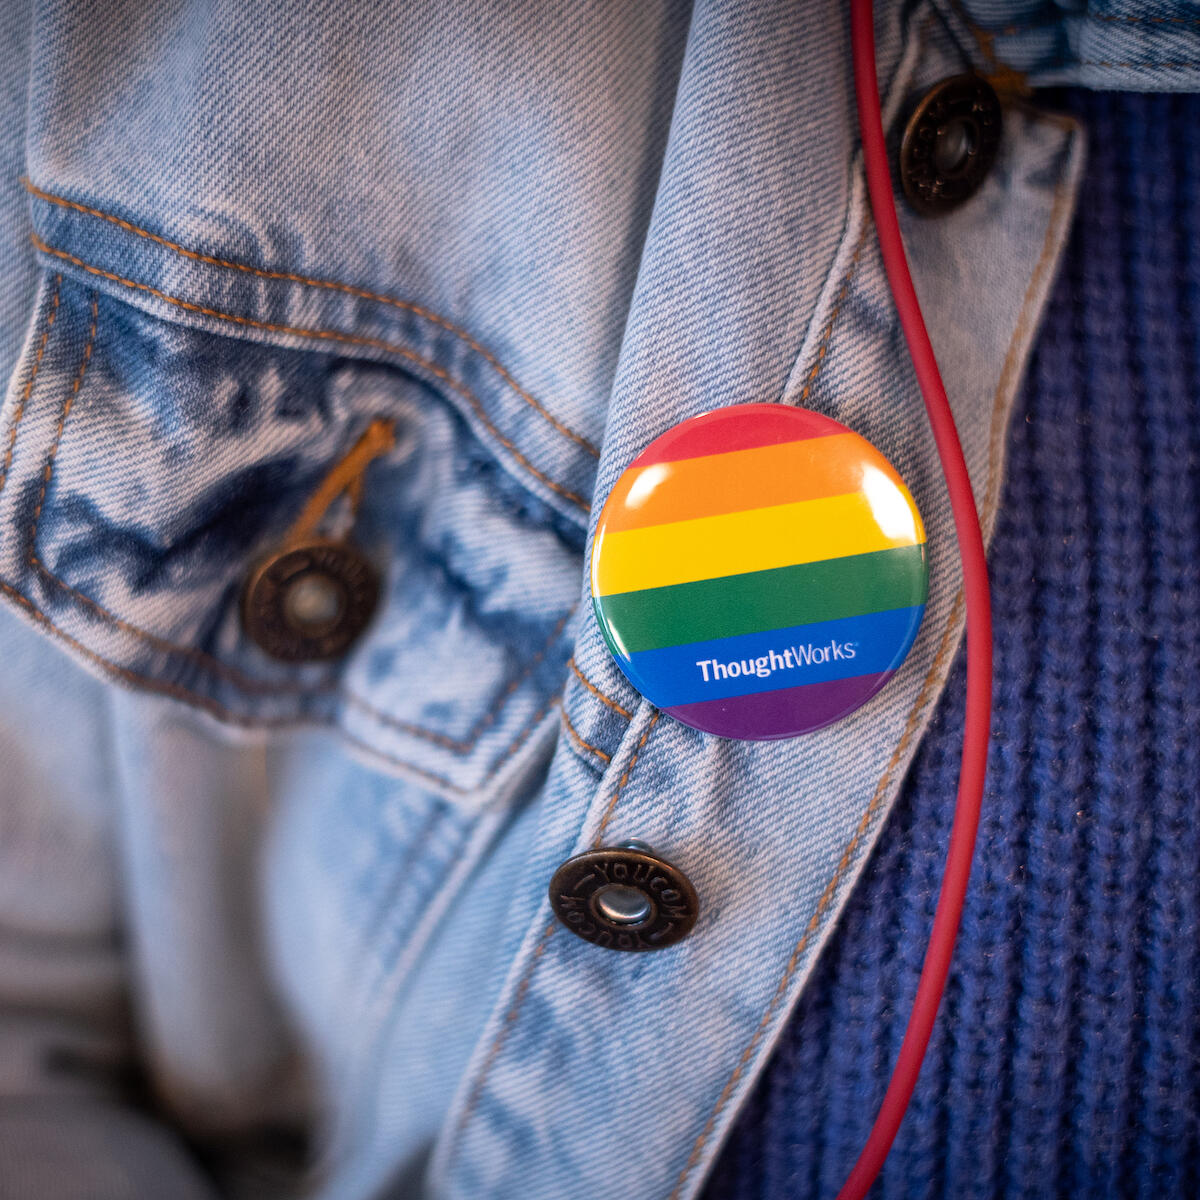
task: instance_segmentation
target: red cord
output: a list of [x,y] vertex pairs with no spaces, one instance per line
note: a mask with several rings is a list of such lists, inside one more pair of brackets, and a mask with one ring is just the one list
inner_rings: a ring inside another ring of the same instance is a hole
[[838,1200],[863,1200],[875,1179],[896,1136],[915,1087],[945,985],[963,909],[983,795],[990,725],[992,673],[992,636],[988,577],[982,534],[967,467],[947,397],[910,274],[893,198],[876,72],[872,0],[851,0],[851,27],[857,104],[869,193],[885,269],[925,404],[947,485],[962,563],[967,625],[967,671],[965,724],[956,808],[941,889],[914,1004],[887,1091],[867,1141],[838,1196]]

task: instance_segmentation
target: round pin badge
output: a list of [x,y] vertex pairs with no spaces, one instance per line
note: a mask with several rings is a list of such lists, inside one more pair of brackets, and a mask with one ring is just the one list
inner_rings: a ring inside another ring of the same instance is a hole
[[879,691],[905,658],[918,632],[927,593],[925,531],[913,498],[895,469],[867,440],[830,418],[797,408],[768,404],[730,407],[687,420],[652,442],[621,475],[601,513],[591,552],[591,591],[600,629],[624,674],[647,700],[688,726],[726,737],[755,740],[785,738],[819,729],[857,709]]

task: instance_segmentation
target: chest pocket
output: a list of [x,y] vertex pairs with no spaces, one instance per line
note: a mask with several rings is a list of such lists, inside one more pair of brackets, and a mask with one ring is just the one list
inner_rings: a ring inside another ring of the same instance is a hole
[[[49,261],[24,355],[10,386],[0,438],[0,586],[5,598],[104,676],[174,698],[203,711],[228,730],[268,730],[308,724],[335,726],[349,743],[459,805],[483,804],[554,715],[569,649],[581,570],[585,479],[561,482],[504,430],[505,406],[490,407],[463,378],[478,370],[503,391],[506,381],[443,326],[430,334],[454,348],[452,367],[439,366],[436,344],[397,363],[395,332],[317,339],[293,311],[286,321],[236,320],[236,306],[194,302],[41,243]],[[308,512],[310,531],[335,547],[353,545],[378,585],[378,602],[362,633],[321,661],[280,661],[247,634],[243,596],[255,567],[286,543]],[[383,427],[387,443],[364,455],[354,450]],[[329,482],[347,462],[355,464],[330,496]],[[521,481],[522,462],[535,468],[532,489]],[[304,305],[306,294],[293,288],[286,303]],[[172,303],[169,320],[154,309]]]

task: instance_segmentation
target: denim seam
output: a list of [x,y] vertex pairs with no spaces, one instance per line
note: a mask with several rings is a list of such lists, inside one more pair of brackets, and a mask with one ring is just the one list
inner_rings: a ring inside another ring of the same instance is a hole
[[[1154,16],[1125,16],[1109,14],[1082,14],[1082,24],[1094,22],[1098,23],[1136,25],[1157,25],[1200,26],[1200,18]],[[997,36],[1013,36],[1027,32],[1038,32],[1061,27],[1061,21],[1052,21],[1039,23],[1011,24],[993,32]]]
[[529,679],[535,669],[544,659],[556,642],[575,612],[574,604],[557,622],[548,638],[538,652],[529,658],[522,672],[509,681],[504,690],[475,723],[465,739],[457,740],[399,720],[372,706],[355,694],[344,691],[338,691],[338,697],[358,708],[382,723],[401,731],[426,738],[460,755],[469,753],[489,727],[493,724],[508,701],[522,683]]
[[[937,652],[907,719],[901,738],[887,765],[861,821],[846,846],[802,936],[793,951],[767,1008],[716,1102],[668,1199],[681,1200],[685,1183],[700,1158],[720,1116],[741,1079],[781,1001],[807,947],[822,926],[843,875],[855,860],[856,850],[873,825],[925,708],[947,655],[962,608],[963,595],[961,589],[956,594]],[[1059,180],[1041,252],[1029,281],[995,395],[990,433],[988,475],[982,517],[987,526],[998,501],[999,468],[1003,448],[1001,410],[1015,360],[1014,349],[1024,342],[1032,316],[1032,303],[1054,258],[1054,235],[1059,226],[1061,213],[1072,192],[1066,180]]]
[[[994,42],[998,38],[1011,37],[1028,32],[1035,32],[1059,28],[1059,22],[1033,23],[1021,25],[1010,25],[998,30],[990,30],[977,23],[963,7],[962,0],[949,0],[951,6],[967,27],[974,38],[980,51],[992,67],[1011,70],[996,53]],[[1092,59],[1076,59],[1068,55],[1056,55],[1053,62],[1043,64],[1038,70],[1055,70],[1078,66],[1095,66],[1108,69],[1194,69],[1200,66],[1200,61],[1137,62],[1133,61],[1124,62]],[[1156,25],[1200,26],[1200,19],[1173,17],[1149,17],[1088,14],[1082,17],[1081,24],[1100,23],[1135,25],[1147,24]],[[1026,78],[1024,73],[1016,73],[1022,79]]]
[[[824,364],[838,320],[866,248],[871,221],[866,198],[860,151],[852,158],[847,171],[848,194],[842,230],[826,281],[820,292],[813,315],[795,360],[784,382],[780,402],[789,403],[788,396],[799,386],[800,394],[792,403],[797,407],[807,402]],[[917,57],[927,44],[936,16],[936,7],[932,0],[918,9],[929,8],[918,22],[915,11],[911,19],[917,28],[907,36],[906,46],[896,66],[896,74],[889,87],[883,110],[884,123],[889,125],[898,118],[902,97],[899,81],[911,79]],[[810,350],[812,326],[824,308],[828,311],[826,322]],[[810,354],[813,358],[801,385],[796,371]],[[843,272],[836,293],[831,293],[830,282],[839,270]]]
[[[235,713],[216,702],[179,686],[119,665],[90,649],[55,623],[13,584],[0,577],[0,590],[28,614],[35,622],[87,660],[119,679],[140,689],[172,698],[199,708],[224,723],[247,729],[275,730],[308,727],[333,729],[344,740],[389,765],[401,768],[455,795],[466,796],[471,790],[412,762],[384,751],[325,719],[311,718],[249,718]],[[485,786],[518,751],[549,712],[562,701],[556,693],[530,720],[476,787]]]
[[[518,1018],[537,966],[558,925],[555,917],[544,928],[513,994],[513,999],[480,1067],[478,1076],[465,1102],[455,1127],[458,1132],[465,1127],[481,1097],[491,1069],[503,1046],[508,1034]],[[655,710],[640,738],[606,808],[592,843],[593,850],[600,846],[604,831],[619,799],[661,714]]]
[[[357,708],[384,725],[429,741],[460,755],[469,754],[483,734],[494,722],[512,694],[532,673],[549,651],[574,613],[574,606],[561,618],[540,650],[527,661],[524,671],[510,680],[506,688],[481,716],[465,739],[456,739],[398,719],[376,708],[355,694],[332,685],[305,687],[285,682],[273,685],[252,679],[201,650],[169,641],[119,617],[53,573],[37,555],[37,532],[66,422],[82,382],[92,351],[96,329],[96,301],[93,297],[93,322],[83,362],[64,404],[54,438],[51,452],[43,473],[43,481],[28,537],[28,561],[42,579],[57,586],[105,621],[160,650],[188,658],[244,690],[262,695],[289,694],[298,696],[326,694]],[[199,694],[179,689],[199,700]]]
[[[1047,233],[1028,285],[998,381],[989,434],[989,459],[987,484],[981,511],[981,521],[989,534],[998,506],[1004,441],[1002,437],[1003,406],[998,399],[1014,387],[1021,366],[1020,347],[1028,339],[1032,317],[1032,301],[1054,259],[1053,233],[1062,221],[1065,209],[1073,193],[1069,178],[1059,181],[1047,223]],[[1058,113],[1040,113],[1040,117],[1068,132],[1079,132],[1079,123],[1072,118]]]
[[1061,66],[1096,66],[1106,68],[1128,69],[1132,68],[1145,69],[1194,69],[1200,66],[1200,61],[1146,62],[1127,61],[1123,62],[1105,60],[1083,59],[1079,60],[1067,59],[1056,65]]
[[606,764],[610,763],[612,758],[611,754],[585,740],[577,731],[564,709],[561,714],[561,721],[570,741],[579,749],[590,753],[598,757]]
[[55,462],[67,421],[79,393],[93,354],[98,322],[98,297],[94,292],[91,301],[91,322],[83,356],[61,410],[51,445],[51,451],[42,471],[42,481],[28,536],[28,562],[42,573],[46,571],[36,554],[36,537]]
[[20,181],[29,193],[46,202],[110,222],[135,235],[149,240],[191,260],[241,272],[260,278],[292,282],[315,288],[336,291],[403,310],[429,321],[460,339],[494,368],[506,384],[528,405],[541,415],[559,433],[598,458],[599,450],[588,440],[555,418],[538,400],[522,387],[496,356],[461,327],[423,306],[342,282],[315,278],[295,273],[263,268],[198,252],[105,211],[87,206],[41,189],[23,176]]
[[30,375],[23,389],[10,429],[3,466],[0,470],[0,493],[7,482],[19,429],[39,371],[50,333],[55,321],[59,305],[62,277],[60,273],[55,275],[53,296],[51,306],[36,353]]
[[585,676],[577,664],[576,659],[572,656],[568,663],[569,668],[586,690],[627,721],[633,718],[633,712],[623,706],[602,691]]
[[[573,608],[562,617],[539,652],[528,661],[524,670],[507,684],[505,689],[480,717],[465,739],[457,739],[401,720],[377,708],[355,694],[332,685],[319,685],[309,688],[284,682],[274,686],[250,679],[202,651],[167,641],[115,615],[50,571],[31,548],[30,562],[44,580],[57,586],[107,622],[165,652],[175,653],[194,660],[213,673],[260,695],[293,695],[298,698],[328,695],[361,711],[384,726],[426,740],[460,756],[468,754],[500,714],[513,692],[526,681],[551,648],[574,612]],[[247,721],[223,706],[215,705],[224,715],[221,719],[236,724],[254,724],[259,722]],[[205,699],[198,693],[180,687],[181,696],[191,697],[199,704]],[[294,723],[292,717],[278,720],[279,725]],[[237,684],[236,679],[241,679],[254,688]]]
[[592,849],[601,848],[603,838],[618,802],[648,741],[650,736],[662,715],[661,711],[655,710],[641,736],[605,810],[602,815],[592,842]]
[[[143,690],[167,696],[203,710],[224,723],[247,729],[282,729],[308,726],[315,727],[336,728],[331,721],[311,718],[250,718],[234,713],[217,702],[174,684],[121,666],[93,651],[53,622],[44,612],[8,581],[0,579],[0,591],[25,610],[32,619],[83,657],[119,679]],[[424,768],[381,750],[338,727],[337,732],[347,741],[384,762],[405,769],[453,794],[465,796],[469,790]],[[557,694],[533,719],[482,782],[486,783],[519,748],[539,722],[559,701]]]
[[543,472],[525,457],[511,440],[501,433],[488,416],[482,403],[475,394],[436,363],[399,344],[384,339],[324,329],[317,330],[277,323],[266,322],[200,305],[169,294],[148,284],[132,280],[89,263],[66,251],[51,246],[35,233],[31,233],[31,240],[38,251],[68,262],[89,273],[151,295],[164,302],[201,315],[243,326],[295,337],[338,342],[377,349],[397,356],[418,366],[461,396],[485,428],[521,467],[547,487],[586,513],[591,506],[583,496],[570,490]]
[[815,360],[806,378],[800,395],[796,403],[797,407],[803,405],[808,399],[826,358],[836,323],[847,296],[867,241],[867,235],[870,225],[864,221],[857,243],[825,327],[816,353]]
[[503,1046],[508,1034],[518,1017],[538,964],[558,926],[557,918],[552,918],[543,930],[533,950],[522,976],[515,989],[512,1002],[481,1065],[479,1075],[464,1105],[456,1129],[463,1129],[473,1113],[481,1097],[490,1071]]

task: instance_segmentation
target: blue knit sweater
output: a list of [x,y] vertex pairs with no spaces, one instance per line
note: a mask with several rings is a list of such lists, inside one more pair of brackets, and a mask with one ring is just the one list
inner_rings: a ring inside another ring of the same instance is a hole
[[[996,625],[995,715],[984,817],[956,961],[920,1083],[875,1197],[1065,1197],[1200,1197],[1200,592],[1200,97],[1070,93],[1056,99],[1089,127],[1089,163],[1075,231],[1012,427],[1006,497],[991,556]],[[964,691],[960,665],[862,884],[714,1174],[707,1200],[801,1200],[834,1195],[868,1133],[897,1051],[913,996],[940,878],[955,794]]]

